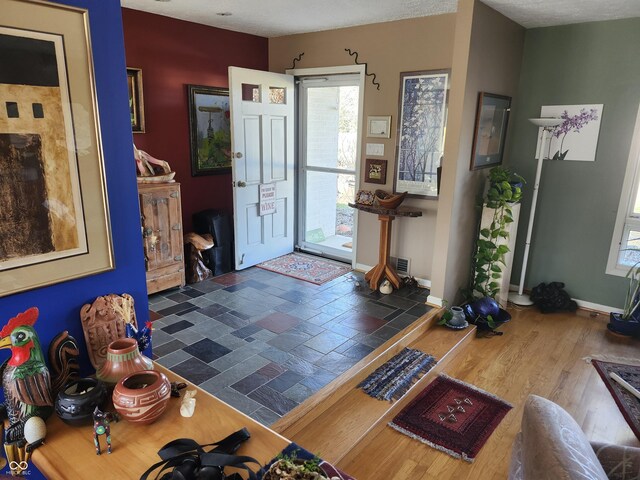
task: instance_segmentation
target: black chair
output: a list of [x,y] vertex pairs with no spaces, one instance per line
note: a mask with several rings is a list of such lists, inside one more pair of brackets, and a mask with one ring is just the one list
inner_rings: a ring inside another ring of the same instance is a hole
[[199,234],[212,234],[215,243],[214,247],[202,252],[205,265],[217,276],[233,270],[233,227],[230,215],[223,211],[212,209],[208,209],[193,214],[193,224],[195,232]]

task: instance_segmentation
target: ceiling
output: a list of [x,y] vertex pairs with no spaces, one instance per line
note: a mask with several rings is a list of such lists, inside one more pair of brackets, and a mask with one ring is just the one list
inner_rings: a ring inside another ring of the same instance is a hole
[[[121,6],[235,31],[270,37],[324,30],[455,12],[458,0],[156,0],[121,0]],[[640,0],[482,0],[486,4],[527,28],[636,17],[640,17]]]

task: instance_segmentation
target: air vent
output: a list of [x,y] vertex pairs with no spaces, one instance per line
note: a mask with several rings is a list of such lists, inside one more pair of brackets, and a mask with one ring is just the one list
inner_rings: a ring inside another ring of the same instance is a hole
[[396,261],[396,271],[400,274],[408,274],[410,269],[410,261],[409,259],[401,258],[397,258]]

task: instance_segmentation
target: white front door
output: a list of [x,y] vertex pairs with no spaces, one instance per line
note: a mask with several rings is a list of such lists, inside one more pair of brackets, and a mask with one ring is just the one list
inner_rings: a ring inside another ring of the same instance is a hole
[[[235,252],[235,268],[240,270],[293,251],[294,230],[294,80],[292,76],[229,66],[232,152],[234,157],[232,162],[234,214]],[[264,195],[261,201],[261,189]]]

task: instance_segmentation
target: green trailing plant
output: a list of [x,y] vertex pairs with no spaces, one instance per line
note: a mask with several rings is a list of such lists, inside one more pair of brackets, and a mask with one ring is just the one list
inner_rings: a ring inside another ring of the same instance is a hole
[[484,199],[484,205],[493,210],[492,218],[489,227],[480,229],[474,257],[473,280],[471,288],[471,297],[488,297],[495,298],[499,292],[503,269],[506,265],[504,259],[509,250],[508,246],[500,241],[509,239],[508,224],[513,223],[512,205],[520,201],[522,194],[521,184],[525,182],[522,177],[501,166],[497,166],[491,169],[488,176],[489,188]]
[[446,300],[442,300],[442,306],[445,307],[445,310],[437,323],[439,325],[444,325],[450,320],[453,318],[453,312],[452,312],[450,307],[449,306],[449,302]]

